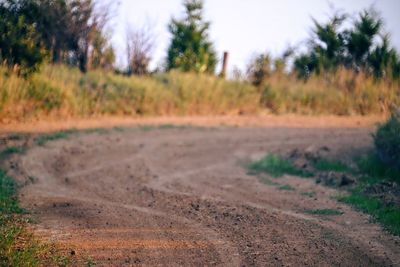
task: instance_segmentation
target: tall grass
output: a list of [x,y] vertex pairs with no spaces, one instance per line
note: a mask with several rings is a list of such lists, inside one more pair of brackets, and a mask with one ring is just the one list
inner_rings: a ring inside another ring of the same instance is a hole
[[267,80],[264,86],[257,88],[246,82],[230,81],[211,76],[173,72],[145,77],[129,77],[96,71],[83,74],[76,69],[63,66],[47,65],[38,73],[26,80],[15,75],[7,73],[5,69],[0,67],[0,121],[19,120],[33,120],[46,117],[83,117],[103,115],[137,116],[156,115],[213,115],[236,114],[254,114],[267,111],[274,113],[329,114],[343,115],[352,114],[379,114],[388,111],[389,104],[400,104],[400,87],[398,81],[378,81],[360,74],[356,75],[344,70],[322,77],[312,77],[307,81],[300,81],[291,76],[274,75]]
[[357,74],[351,71],[344,69],[340,69],[336,72],[318,76],[312,76],[306,81],[298,80],[295,76],[273,75],[267,80],[262,88],[261,95],[261,104],[276,113],[326,114],[345,115],[351,115],[356,114],[360,115],[390,113],[390,105],[398,105],[400,102],[400,81],[386,80],[379,80],[361,73]]

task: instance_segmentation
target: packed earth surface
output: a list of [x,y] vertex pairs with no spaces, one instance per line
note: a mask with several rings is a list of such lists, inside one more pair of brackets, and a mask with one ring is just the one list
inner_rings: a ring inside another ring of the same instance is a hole
[[[324,123],[324,118],[301,121],[293,126],[290,121],[266,123],[256,120],[251,124],[226,125],[220,121],[215,125],[205,123],[201,126],[136,126],[74,134],[67,138],[32,146],[27,152],[10,162],[9,174],[25,184],[19,192],[19,198],[23,207],[29,210],[35,222],[33,229],[35,235],[58,246],[76,257],[88,257],[99,266],[341,266],[400,266],[400,239],[386,232],[368,216],[338,202],[335,198],[340,192],[335,189],[316,184],[315,180],[287,175],[277,178],[249,173],[246,164],[269,153],[285,155],[295,150],[324,147],[329,157],[346,160],[372,147],[373,124],[353,120]],[[334,209],[341,212],[335,215],[320,215],[307,212],[314,209]],[[294,190],[287,190],[265,183],[263,179],[272,179],[276,183],[288,185]]]

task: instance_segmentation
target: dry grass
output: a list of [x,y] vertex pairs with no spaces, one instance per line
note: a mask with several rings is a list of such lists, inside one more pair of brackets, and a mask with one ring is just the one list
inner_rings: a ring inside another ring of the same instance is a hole
[[221,115],[252,114],[269,112],[278,114],[285,113],[346,115],[353,114],[378,114],[387,113],[391,104],[400,104],[400,90],[399,81],[376,81],[361,74],[358,75],[342,70],[335,74],[324,77],[312,77],[306,82],[300,81],[293,77],[274,75],[267,80],[264,86],[257,88],[245,82],[229,81],[211,76],[173,72],[165,74],[157,74],[147,77],[127,77],[110,73],[96,72],[81,74],[78,70],[62,66],[47,65],[38,73],[26,80],[12,74],[7,74],[5,68],[0,68],[0,122],[19,121],[32,121],[45,118],[81,118],[102,115],[135,116],[182,115]]
[[263,87],[261,99],[261,103],[275,113],[325,114],[346,115],[390,114],[390,105],[398,105],[400,102],[400,81],[382,80],[378,81],[361,73],[357,74],[344,69],[340,69],[335,73],[326,74],[325,76],[312,76],[306,81],[302,81],[293,76],[274,75],[268,79]]

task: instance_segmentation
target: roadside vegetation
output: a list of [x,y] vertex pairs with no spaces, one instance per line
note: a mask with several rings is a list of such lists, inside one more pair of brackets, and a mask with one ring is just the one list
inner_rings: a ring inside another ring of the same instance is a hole
[[115,2],[85,0],[67,1],[56,1],[8,0],[0,3],[0,30],[5,33],[0,36],[0,123],[57,118],[108,116],[226,115],[270,113],[276,114],[287,113],[348,115],[389,114],[391,105],[400,105],[400,58],[385,32],[383,20],[375,10],[362,10],[353,21],[348,15],[337,11],[325,21],[313,20],[310,37],[304,49],[288,48],[279,56],[273,57],[268,53],[258,55],[250,61],[246,71],[236,72],[229,81],[216,73],[218,58],[213,44],[209,39],[210,24],[203,16],[203,0],[187,0],[183,3],[184,11],[181,16],[171,18],[168,28],[172,36],[163,66],[153,70],[148,69],[155,44],[151,28],[139,28],[127,25],[126,53],[127,67],[119,70],[114,67],[115,51],[110,41],[109,22],[114,15]]
[[16,196],[18,187],[14,180],[5,173],[4,171],[0,170],[0,266],[67,266],[71,261],[68,257],[64,256],[54,248],[38,241],[27,229],[29,221],[23,214],[26,212],[19,206]]
[[61,65],[47,65],[27,79],[8,73],[4,68],[0,68],[0,121],[5,122],[14,121],[37,120],[51,117],[56,118],[85,117],[107,115],[130,116],[183,115],[226,115],[270,113],[331,114],[341,115],[348,114],[381,114],[387,112],[392,104],[400,103],[399,82],[376,81],[371,77],[365,77],[363,81],[350,90],[346,84],[351,83],[354,78],[350,72],[341,72],[344,76],[335,80],[336,74],[331,78],[331,83],[322,77],[311,77],[302,83],[293,78],[271,78],[270,84],[262,88],[258,88],[245,81],[229,81],[212,76],[189,73],[172,72],[142,77],[128,77],[100,71],[95,71],[84,74],[73,68]]
[[291,175],[303,177],[310,177],[314,174],[296,167],[288,160],[282,157],[277,155],[269,154],[263,158],[248,165],[249,170],[256,173],[264,172],[274,177],[280,177],[286,174]]
[[337,215],[341,215],[344,213],[340,211],[335,209],[313,209],[311,210],[306,210],[306,213],[314,215],[321,215],[330,216]]
[[[284,175],[291,175],[303,177],[313,176],[317,183],[336,187],[341,190],[341,194],[337,197],[338,201],[352,205],[357,209],[371,215],[376,221],[380,223],[390,232],[396,235],[400,235],[400,173],[398,157],[400,153],[400,117],[396,110],[390,119],[379,127],[374,137],[375,149],[370,151],[366,154],[355,158],[353,164],[348,164],[344,162],[320,157],[317,153],[313,155],[300,155],[301,166],[296,165],[296,157],[291,156],[285,157],[271,154],[258,161],[248,164],[249,171],[257,173],[265,173],[273,177],[278,178]],[[342,212],[335,210],[318,209],[305,212],[316,215],[341,215]],[[265,177],[259,176],[262,182],[280,189],[280,184]],[[315,197],[315,192],[304,192],[300,194],[307,197]]]

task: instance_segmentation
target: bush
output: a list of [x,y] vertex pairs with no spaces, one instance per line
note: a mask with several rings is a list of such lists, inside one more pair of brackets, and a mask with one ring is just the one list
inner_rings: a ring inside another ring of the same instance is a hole
[[394,112],[390,119],[384,124],[380,126],[374,138],[375,144],[376,149],[381,160],[388,165],[400,171],[400,110]]

